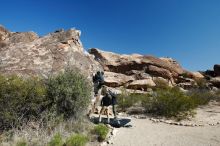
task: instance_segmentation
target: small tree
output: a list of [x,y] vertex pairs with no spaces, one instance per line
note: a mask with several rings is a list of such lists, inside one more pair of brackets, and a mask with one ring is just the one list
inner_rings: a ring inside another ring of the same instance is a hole
[[20,77],[14,75],[12,76],[4,76],[0,75],[0,128],[3,129],[11,128],[12,127],[23,124],[28,120],[32,118],[38,118],[39,115],[41,111],[46,103],[46,99],[45,97],[46,93],[46,89],[42,80],[38,78],[33,77],[33,78],[24,79]]
[[65,118],[73,117],[77,117],[82,114],[87,108],[90,102],[91,97],[92,89],[91,85],[84,76],[79,73],[79,71],[69,70],[64,71],[66,72],[61,73],[54,77],[50,77],[47,82],[47,96],[50,100],[51,101],[50,105],[55,107],[50,109],[55,109],[57,114],[60,115],[64,115]]

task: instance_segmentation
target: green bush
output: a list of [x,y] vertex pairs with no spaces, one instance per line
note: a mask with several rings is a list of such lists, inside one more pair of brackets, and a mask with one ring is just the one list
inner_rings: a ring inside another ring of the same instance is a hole
[[0,75],[0,125],[0,129],[5,129],[17,126],[32,118],[37,118],[43,109],[43,108],[46,104],[46,99],[45,97],[46,93],[46,89],[42,80],[38,78],[34,78],[22,79],[21,77],[15,76],[7,76],[7,77]]
[[167,89],[157,89],[151,98],[145,98],[148,100],[143,101],[143,103],[141,104],[145,105],[146,110],[151,113],[162,116],[171,117],[175,117],[179,115],[180,113],[189,111],[195,107],[193,100],[188,96],[186,95],[177,88],[171,88]]
[[66,70],[65,72],[58,75],[54,77],[50,77],[47,82],[47,96],[51,102],[50,105],[53,106],[51,109],[55,109],[58,116],[63,114],[65,118],[81,116],[83,113],[87,108],[90,102],[91,92],[92,94],[92,88],[91,86],[85,77],[78,72],[80,71]]
[[64,142],[63,143],[62,137],[60,133],[55,134],[54,136],[48,144],[48,146],[63,146]]
[[153,108],[153,101],[154,101],[152,96],[148,94],[146,94],[142,96],[141,101],[141,106],[144,107],[147,112],[151,111]]
[[135,100],[132,96],[128,95],[129,96],[119,95],[118,98],[118,102],[117,100],[119,109],[121,109],[122,111],[126,111],[125,110],[133,105],[134,105],[135,101]]
[[68,146],[85,146],[88,141],[88,138],[86,136],[79,134],[75,134],[77,135],[74,135],[68,138],[65,145]]
[[209,90],[203,89],[193,89],[191,90],[186,94],[191,97],[195,105],[196,106],[203,105],[207,104],[210,100],[215,99],[216,95],[215,94],[210,92]]
[[5,130],[10,128],[19,126],[26,123],[26,121],[44,119],[44,122],[47,122],[49,118],[53,120],[55,119],[58,121],[63,118],[77,117],[82,116],[84,111],[86,110],[89,104],[92,91],[91,85],[90,85],[85,77],[79,73],[79,71],[66,70],[65,72],[61,73],[56,76],[53,76],[48,79],[42,79],[35,77],[24,78],[13,75],[11,76],[6,76],[0,75],[0,130]]
[[107,135],[109,131],[108,127],[107,126],[103,124],[98,124],[100,125],[95,126],[93,132],[95,134],[98,136],[98,141],[100,141],[100,142],[105,140]]
[[207,80],[203,79],[196,79],[195,82],[196,80],[197,88],[201,90],[207,89]]
[[27,146],[28,145],[26,141],[26,140],[23,139],[19,141],[16,143],[16,146]]
[[130,107],[136,104],[140,101],[142,100],[140,99],[144,96],[143,95],[135,93],[129,93],[124,89],[120,90],[123,92],[119,95],[118,94],[117,100],[118,108],[123,111],[124,111]]
[[215,92],[215,99],[216,101],[220,101],[220,89],[217,89],[219,90]]
[[157,79],[154,79],[154,81],[156,85],[157,86],[153,87],[153,90],[162,89],[170,89],[171,87],[170,88],[167,81],[166,83],[166,81],[159,78],[155,78]]

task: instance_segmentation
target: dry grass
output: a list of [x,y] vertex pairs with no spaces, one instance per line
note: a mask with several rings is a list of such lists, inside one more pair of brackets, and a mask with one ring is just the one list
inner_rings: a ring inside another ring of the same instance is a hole
[[79,133],[86,135],[87,135],[90,130],[92,127],[90,123],[85,119],[78,120],[72,119],[70,119],[70,120],[62,122],[59,124],[55,126],[53,122],[48,122],[47,128],[43,127],[41,122],[30,122],[26,125],[19,128],[20,129],[15,128],[8,131],[2,134],[1,141],[0,145],[6,146],[10,145],[17,145],[17,144],[22,142],[26,142],[28,146],[45,146],[49,144],[49,143],[58,132],[62,137],[64,141],[65,140],[74,134]]

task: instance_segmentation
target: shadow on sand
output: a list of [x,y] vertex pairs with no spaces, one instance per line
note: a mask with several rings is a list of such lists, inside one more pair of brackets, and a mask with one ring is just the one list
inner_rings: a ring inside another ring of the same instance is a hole
[[[110,118],[110,123],[107,123],[107,118],[102,117],[102,119],[101,123],[107,124],[111,125],[111,126],[116,128],[125,127],[132,127],[132,126],[128,124],[131,120],[132,119],[124,118],[120,118],[116,119]],[[95,124],[99,124],[99,118],[97,117],[93,117],[89,120]]]

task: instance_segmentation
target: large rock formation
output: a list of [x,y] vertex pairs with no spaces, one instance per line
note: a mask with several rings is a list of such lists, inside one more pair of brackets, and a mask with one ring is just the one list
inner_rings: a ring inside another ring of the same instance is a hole
[[92,56],[85,52],[82,45],[80,41],[80,31],[75,29],[71,29],[66,31],[60,30],[42,37],[39,36],[33,32],[11,32],[4,28],[5,27],[0,26],[0,72],[7,74],[32,75],[40,75],[46,77],[51,74],[57,73],[64,70],[67,67],[80,69],[85,75],[89,76],[97,70],[101,70],[101,66],[96,62]]
[[81,72],[91,79],[92,74],[99,70],[105,70],[105,85],[116,88],[124,87],[130,90],[138,90],[141,92],[148,91],[148,89],[155,86],[159,79],[172,86],[179,86],[186,89],[190,88],[196,84],[196,80],[201,79],[207,79],[211,86],[219,87],[219,83],[220,69],[220,65],[215,65],[214,70],[201,73],[197,72],[193,73],[185,70],[174,60],[170,58],[160,58],[136,54],[128,55],[122,55],[110,52],[106,52],[94,48],[89,50],[89,53],[84,50],[80,38],[80,30],[72,29],[66,31],[62,30],[59,30],[42,37],[39,37],[35,32],[11,32],[2,26],[0,26],[0,72],[4,74],[16,74],[24,76],[29,75],[38,75],[46,77],[52,74],[55,74],[68,68],[78,68]]
[[213,70],[207,70],[202,73],[203,74],[205,79],[206,79],[206,81],[211,88],[215,87],[220,88],[220,65],[218,64],[217,64],[213,66]]
[[[149,78],[156,77],[161,77],[167,80],[173,84],[174,85],[178,78],[183,74],[190,73],[186,71],[176,62],[176,61],[170,58],[158,58],[151,56],[145,56],[137,54],[127,55],[122,55],[110,52],[101,51],[101,50],[94,48],[93,48],[89,50],[89,53],[94,55],[96,60],[100,62],[100,63],[103,67],[105,71],[117,73],[119,74],[123,74],[127,76],[131,76],[135,79],[133,80],[139,80],[134,82],[130,82],[129,88],[135,87],[144,89],[148,86],[155,86],[152,79]],[[126,82],[125,79],[124,82]]]
[[151,56],[145,56],[137,54],[129,55],[121,55],[110,52],[105,52],[98,49],[93,48],[89,50],[90,53],[94,55],[97,60],[99,59],[102,62],[105,69],[106,70],[113,72],[128,74],[129,71],[132,70],[143,70],[150,65],[167,70],[172,76],[173,77],[178,77],[179,74],[183,74],[185,72],[179,64],[175,61],[171,59],[169,60],[162,59]]

